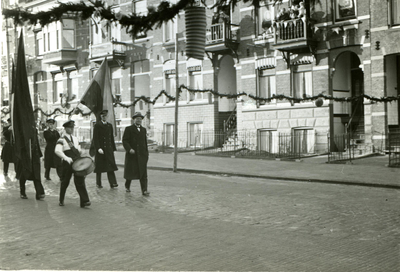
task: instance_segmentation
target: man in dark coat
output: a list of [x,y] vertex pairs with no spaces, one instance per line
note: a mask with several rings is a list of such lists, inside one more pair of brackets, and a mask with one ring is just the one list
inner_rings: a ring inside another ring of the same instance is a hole
[[150,193],[147,190],[148,181],[147,172],[147,164],[149,156],[148,148],[147,143],[147,133],[145,128],[141,126],[142,120],[144,117],[139,111],[133,115],[132,119],[134,124],[130,126],[126,127],[123,136],[123,145],[126,152],[125,156],[124,171],[124,177],[126,180],[125,186],[127,192],[130,192],[130,185],[132,179],[139,179],[143,196],[149,196]]
[[113,126],[106,121],[108,113],[107,109],[100,112],[100,117],[101,121],[96,123],[94,126],[93,135],[93,143],[95,151],[95,163],[96,183],[98,188],[102,188],[101,174],[105,172],[107,173],[108,180],[111,188],[119,187],[118,186],[116,178],[115,173],[118,169],[115,162],[114,151],[116,151],[116,147],[114,139]]
[[21,169],[17,171],[17,176],[19,173],[19,177],[20,189],[20,197],[23,199],[27,199],[25,188],[26,180],[33,180],[36,193],[36,199],[39,200],[43,199],[45,196],[44,188],[41,182],[41,177],[40,170],[41,168],[40,163],[40,159],[43,155],[40,148],[38,140],[37,130],[35,128],[35,133],[33,138],[31,142],[31,153],[32,171],[28,170],[29,169],[24,169],[23,165],[21,164],[17,167],[21,167]]
[[46,145],[44,155],[45,178],[47,180],[51,180],[50,175],[50,169],[52,168],[56,168],[57,173],[60,178],[61,176],[61,168],[60,170],[61,163],[61,159],[57,156],[56,156],[54,152],[57,141],[60,137],[60,136],[59,132],[55,129],[55,120],[53,119],[48,119],[46,122],[48,129],[44,131],[43,135],[46,141]]
[[[3,129],[2,133],[4,137],[5,141],[5,143],[2,150],[1,157],[1,158],[3,162],[4,168],[3,170],[4,176],[8,176],[8,172],[9,166],[10,163],[15,163],[15,155],[13,146],[12,145],[12,135],[11,118],[7,119],[8,124]],[[14,165],[14,169],[16,172],[16,169],[15,164]]]

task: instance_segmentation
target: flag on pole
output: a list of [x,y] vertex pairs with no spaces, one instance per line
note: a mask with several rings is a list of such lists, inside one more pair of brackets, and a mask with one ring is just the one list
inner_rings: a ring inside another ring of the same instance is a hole
[[16,157],[23,170],[29,172],[25,174],[28,176],[33,173],[32,162],[31,145],[35,135],[35,122],[27,75],[25,55],[23,34],[21,30],[18,47],[16,68],[15,73],[15,77],[13,77],[12,90],[13,94],[12,114],[11,119],[13,130]]
[[111,123],[113,127],[115,137],[117,134],[113,101],[110,72],[107,61],[108,60],[104,59],[99,69],[93,78],[84,94],[79,102],[89,108],[96,116],[96,120],[99,121],[100,117],[99,115],[101,111],[107,109],[108,111],[107,122]]

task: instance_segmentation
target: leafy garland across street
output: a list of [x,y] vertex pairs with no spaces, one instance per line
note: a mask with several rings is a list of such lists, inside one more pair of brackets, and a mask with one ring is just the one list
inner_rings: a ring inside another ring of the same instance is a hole
[[[125,14],[118,12],[114,12],[113,7],[100,0],[93,1],[89,0],[85,2],[83,1],[76,3],[58,3],[58,5],[47,11],[40,11],[34,14],[28,10],[18,6],[13,9],[4,9],[3,14],[5,18],[13,18],[16,25],[25,25],[25,24],[45,26],[53,22],[59,21],[63,18],[70,16],[84,20],[95,17],[112,22],[117,22],[126,29],[126,32],[135,35],[140,32],[147,32],[155,27],[159,28],[163,23],[173,19],[182,10],[186,7],[194,4],[196,0],[180,0],[175,4],[171,4],[166,1],[162,1],[157,7],[149,7],[147,15]],[[221,9],[225,6],[231,4],[234,8],[240,0],[218,0],[213,6],[206,6],[206,0],[200,0],[204,5],[211,9],[214,8]],[[257,8],[262,0],[243,0],[244,3],[249,2]]]
[[[392,96],[378,98],[364,94],[358,96],[348,97],[334,97],[329,95],[321,94],[323,93],[313,96],[305,96],[302,98],[296,98],[291,96],[287,96],[282,94],[278,95],[274,95],[269,98],[260,97],[250,94],[243,92],[236,94],[222,94],[218,92],[211,89],[205,89],[201,90],[197,89],[191,89],[184,85],[180,85],[179,90],[181,94],[182,90],[186,90],[192,93],[210,93],[218,97],[222,97],[230,99],[237,99],[243,96],[247,96],[252,99],[261,102],[270,102],[273,100],[286,100],[291,102],[298,103],[308,101],[316,101],[320,99],[331,100],[337,102],[349,102],[356,101],[360,99],[367,99],[373,102],[381,102],[386,103],[396,101],[400,101],[400,95],[396,97]],[[114,107],[120,106],[124,108],[129,108],[135,106],[139,101],[143,101],[149,104],[155,104],[158,99],[163,95],[167,97],[171,101],[175,101],[175,97],[170,95],[163,89],[153,100],[146,97],[142,96],[136,99],[130,104],[125,104],[118,101],[114,101]],[[46,116],[51,116],[57,113],[59,113],[70,116],[74,114],[75,115],[81,114],[83,116],[87,116],[91,114],[91,111],[87,112],[83,112],[80,108],[75,108],[70,111],[66,112],[59,108],[54,109],[52,113],[46,113],[40,108],[36,108],[34,112],[40,112]],[[10,112],[8,108],[4,108],[0,111],[4,114],[8,114]]]

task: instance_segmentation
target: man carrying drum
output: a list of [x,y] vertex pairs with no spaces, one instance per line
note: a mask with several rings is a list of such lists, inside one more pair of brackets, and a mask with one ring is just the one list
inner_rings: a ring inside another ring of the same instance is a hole
[[72,165],[75,160],[79,159],[82,154],[78,139],[72,135],[74,131],[75,122],[71,120],[63,124],[65,131],[62,136],[57,142],[55,149],[55,154],[62,159],[62,171],[60,192],[59,201],[59,206],[64,206],[64,200],[66,191],[69,185],[73,173],[74,175],[74,181],[76,189],[80,197],[80,206],[83,208],[91,205],[88,194],[86,189],[85,180],[85,176],[78,175],[75,173],[73,171]]

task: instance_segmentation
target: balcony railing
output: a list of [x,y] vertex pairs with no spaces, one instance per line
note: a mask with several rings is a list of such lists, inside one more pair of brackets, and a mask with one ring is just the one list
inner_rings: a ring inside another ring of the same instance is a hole
[[206,32],[206,43],[208,51],[215,51],[227,49],[229,48],[228,43],[233,45],[238,44],[238,34],[239,26],[227,23],[223,22],[225,23],[220,23],[212,25]]
[[307,47],[315,42],[312,39],[312,32],[309,25],[309,19],[305,17],[296,19],[277,22],[274,27],[275,31],[275,41],[274,48],[278,49],[291,49]]
[[48,64],[59,65],[63,65],[76,62],[77,56],[77,51],[74,49],[61,49],[61,50],[50,52],[45,52],[43,55],[43,63]]
[[98,44],[94,44],[90,45],[90,57],[91,59],[109,56],[114,57],[125,57],[126,45],[119,43],[117,43],[112,41],[110,42]]

